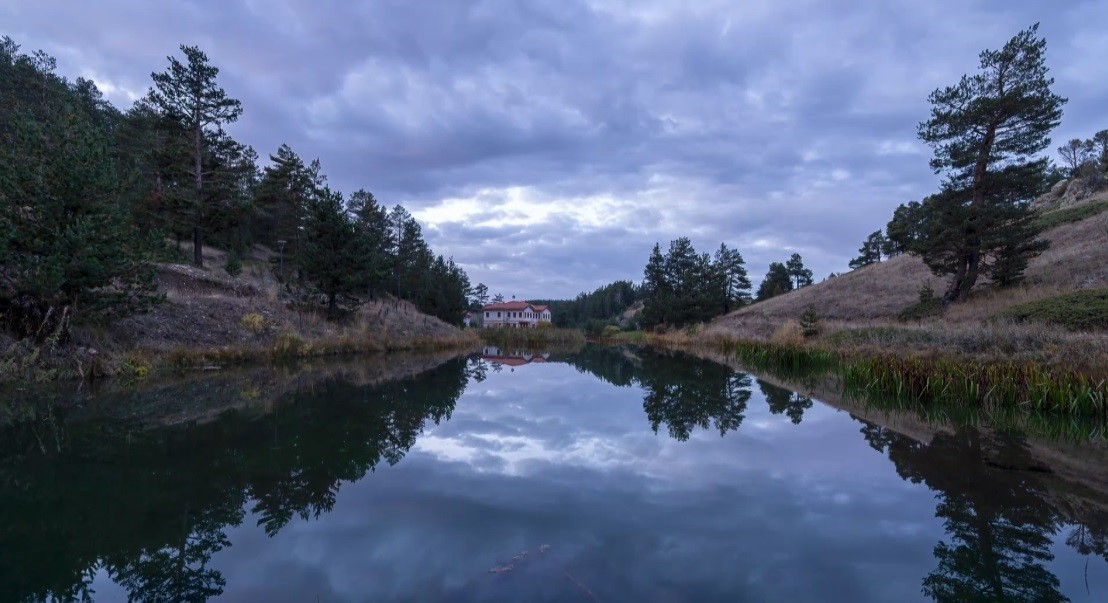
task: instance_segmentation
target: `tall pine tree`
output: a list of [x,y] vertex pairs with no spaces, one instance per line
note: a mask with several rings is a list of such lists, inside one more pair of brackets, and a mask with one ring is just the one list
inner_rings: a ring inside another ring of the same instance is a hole
[[736,249],[730,249],[722,242],[713,259],[723,279],[724,291],[723,297],[724,301],[723,312],[728,313],[732,310],[750,302],[752,286],[745,267],[745,262],[740,252]]
[[1001,284],[1018,280],[1028,260],[1045,249],[1045,243],[1038,241],[1029,202],[1044,190],[1049,159],[1036,156],[1050,144],[1049,132],[1059,123],[1065,99],[1051,92],[1044,55],[1046,41],[1037,37],[1038,24],[1014,36],[1001,50],[986,50],[980,54],[980,73],[964,77],[956,85],[934,91],[929,97],[932,107],[930,119],[919,125],[919,136],[933,147],[932,169],[945,176],[941,192],[925,201],[922,240],[917,251],[935,274],[954,277],[943,299],[948,302],[965,301],[982,272]]
[[241,102],[229,97],[215,81],[220,69],[211,65],[206,54],[197,47],[181,45],[180,49],[185,56],[185,63],[172,56],[168,57],[170,67],[164,72],[151,74],[154,84],[148,95],[149,102],[170,119],[177,122],[189,135],[192,144],[191,153],[194,186],[193,190],[192,227],[195,266],[203,267],[203,247],[206,206],[203,189],[205,180],[204,156],[209,150],[207,145],[209,130],[236,121],[242,112]]

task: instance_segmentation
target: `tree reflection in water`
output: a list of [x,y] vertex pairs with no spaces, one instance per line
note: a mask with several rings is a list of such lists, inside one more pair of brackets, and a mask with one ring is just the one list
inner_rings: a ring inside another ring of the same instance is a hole
[[225,530],[242,523],[247,505],[271,537],[295,517],[311,518],[331,510],[341,484],[359,479],[383,461],[393,465],[401,460],[427,422],[447,420],[475,367],[460,358],[414,377],[377,385],[358,385],[338,376],[297,389],[274,403],[274,411],[261,415],[231,412],[210,423],[151,429],[124,429],[117,419],[109,423],[86,422],[67,425],[62,408],[9,425],[0,434],[0,589],[12,600],[89,600],[91,577],[102,568],[129,593],[131,601],[203,601],[222,592],[226,579],[208,565],[215,553],[230,545]]
[[758,384],[772,414],[784,414],[789,417],[793,424],[800,425],[804,412],[813,406],[813,401],[808,397],[792,391],[769,383],[759,379]]
[[[294,387],[260,411],[234,410],[206,423],[156,427],[132,425],[120,420],[71,420],[63,406],[9,418],[0,432],[0,590],[11,600],[88,600],[93,576],[104,571],[135,600],[201,601],[222,593],[226,579],[210,564],[216,554],[230,545],[226,532],[251,514],[271,537],[298,517],[308,519],[332,511],[342,483],[358,480],[383,463],[395,464],[403,458],[427,424],[448,420],[467,383],[484,381],[495,367],[476,359],[455,359],[420,375],[379,385],[359,385],[358,380],[335,375]],[[936,435],[928,445],[876,424],[861,420],[863,439],[893,462],[901,478],[929,486],[937,495],[936,515],[942,519],[946,535],[934,548],[935,567],[923,578],[922,592],[936,601],[1063,601],[1058,578],[1049,570],[1054,542],[1064,542],[1082,555],[1108,557],[1108,516],[1066,489],[1070,487],[1036,463],[1025,438],[1014,434],[994,434],[967,427]],[[580,353],[550,357],[616,386],[640,386],[646,418],[656,434],[663,426],[670,437],[684,442],[698,429],[718,431],[722,436],[740,428],[749,409],[754,379],[712,361],[661,352],[587,348]],[[762,380],[756,381],[770,412],[800,424],[813,400]]]
[[952,433],[938,433],[928,445],[892,431],[863,421],[862,435],[876,449],[886,453],[904,479],[928,485],[937,494],[936,516],[943,519],[946,538],[933,548],[937,566],[923,580],[923,593],[937,601],[1066,601],[1059,589],[1059,580],[1045,565],[1055,558],[1050,549],[1056,534],[1066,526],[1076,524],[1066,541],[1082,555],[1108,555],[1108,526],[1103,517],[1076,517],[1057,489],[1047,482],[1050,470],[1036,463],[1023,436],[1011,433],[987,434],[974,427],[963,427]]
[[685,442],[695,428],[708,429],[711,425],[722,435],[740,427],[751,395],[752,378],[710,361],[678,362],[662,355],[650,354],[643,358],[640,383],[644,390],[644,410],[656,434],[662,422],[666,424],[670,437]]

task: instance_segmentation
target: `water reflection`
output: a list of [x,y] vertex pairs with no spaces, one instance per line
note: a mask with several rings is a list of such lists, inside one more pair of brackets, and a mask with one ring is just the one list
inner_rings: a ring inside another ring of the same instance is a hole
[[137,601],[202,601],[222,592],[227,579],[209,566],[212,556],[229,545],[226,528],[241,524],[248,508],[271,537],[295,517],[313,518],[332,510],[341,483],[358,480],[382,462],[399,463],[426,423],[447,420],[467,381],[467,361],[459,358],[413,378],[373,385],[358,385],[342,375],[318,380],[275,401],[271,412],[260,415],[230,411],[214,422],[148,430],[113,422],[67,424],[64,407],[47,408],[41,415],[7,426],[0,434],[0,526],[0,589],[16,600],[83,600],[91,598],[89,587],[93,573],[102,568]]
[[486,363],[492,364],[500,367],[505,366],[513,368],[527,365],[533,363],[541,363],[546,362],[550,355],[548,352],[539,352],[523,349],[505,349],[495,346],[487,346],[483,348],[480,359]]
[[784,388],[780,387],[759,379],[758,386],[764,397],[770,410],[774,414],[786,414],[793,424],[799,425],[802,421],[804,412],[814,406],[811,398]]
[[[227,563],[228,555],[298,555],[285,536],[344,515],[342,527],[375,522],[389,529],[370,534],[376,555],[324,530],[317,542],[340,550],[359,574],[381,579],[402,574],[428,590],[374,591],[382,600],[733,600],[742,588],[750,598],[877,600],[923,595],[937,601],[1059,601],[1078,592],[1059,578],[1059,560],[1081,555],[1094,560],[1091,598],[1103,593],[1101,557],[1108,562],[1108,506],[1095,455],[1019,435],[967,427],[929,431],[839,412],[770,381],[706,360],[662,352],[589,348],[573,353],[530,354],[531,361],[516,366],[497,360],[525,356],[502,351],[446,361],[420,374],[386,382],[349,371],[245,377],[231,384],[208,381],[78,405],[7,403],[0,432],[0,591],[6,600],[88,600],[97,581],[109,579],[135,601],[202,601],[231,591],[249,562]],[[460,446],[520,457],[545,436],[544,447],[572,453],[543,457],[524,471],[511,471]],[[885,575],[859,585],[842,576],[893,557],[907,568],[900,583]],[[884,534],[882,512],[921,533],[910,539]],[[296,590],[269,574],[289,600],[307,600],[320,590]],[[846,477],[823,474],[839,459]],[[243,541],[251,530],[269,545]],[[497,366],[529,367],[495,375]],[[366,493],[367,481],[388,492]],[[202,401],[175,400],[189,391]],[[866,481],[850,474],[869,470]]]
[[1053,482],[1052,470],[1034,457],[1024,436],[1012,433],[985,434],[975,427],[963,427],[952,433],[937,433],[929,444],[923,444],[879,426],[866,423],[861,432],[874,449],[886,453],[904,479],[925,484],[937,494],[936,516],[943,520],[947,537],[936,545],[933,552],[937,566],[923,581],[923,593],[937,601],[1067,601],[1059,590],[1059,579],[1045,566],[1055,558],[1051,546],[1060,530],[1070,530],[1065,542],[1082,555],[1100,555],[1108,561],[1108,524],[1102,508],[1073,509],[1070,488]]

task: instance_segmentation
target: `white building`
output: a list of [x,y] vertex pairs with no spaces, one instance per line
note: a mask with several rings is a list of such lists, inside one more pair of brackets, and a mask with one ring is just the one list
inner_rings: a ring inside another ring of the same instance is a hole
[[483,328],[535,328],[541,323],[551,323],[551,316],[549,308],[544,305],[534,304],[524,301],[512,301],[487,305],[482,308]]

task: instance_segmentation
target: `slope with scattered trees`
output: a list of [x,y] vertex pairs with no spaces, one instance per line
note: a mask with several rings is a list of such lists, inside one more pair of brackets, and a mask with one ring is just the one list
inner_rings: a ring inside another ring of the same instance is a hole
[[[932,113],[919,127],[919,137],[934,147],[933,169],[943,177],[940,191],[922,200],[899,205],[885,229],[869,234],[850,266],[853,270],[804,289],[767,299],[712,322],[707,333],[730,338],[796,340],[801,334],[830,346],[903,354],[962,355],[999,360],[1020,359],[1077,367],[1097,375],[1108,375],[1108,345],[1101,328],[1108,317],[1089,315],[1104,310],[1099,292],[1108,289],[1108,137],[1104,130],[1087,140],[1073,140],[1058,149],[1065,169],[1053,168],[1043,151],[1050,147],[1049,133],[1059,122],[1064,99],[1052,93],[1044,59],[1045,45],[1034,26],[1016,35],[1000,50],[982,52],[979,72],[931,95]],[[769,275],[786,290],[787,265],[777,264]]]
[[[220,317],[233,325],[247,314],[322,315],[337,325],[313,333],[287,327],[299,337],[347,334],[363,306],[397,302],[449,324],[459,325],[472,294],[466,273],[450,259],[431,252],[415,219],[400,204],[389,210],[363,189],[347,197],[328,185],[318,160],[306,163],[284,144],[263,168],[254,149],[234,139],[222,128],[242,116],[242,104],[219,86],[219,71],[198,47],[181,46],[182,58],[170,56],[166,71],[152,73],[151,91],[125,112],[110,105],[89,79],[68,80],[55,73],[55,61],[44,53],[23,54],[13,39],[0,39],[0,211],[0,325],[4,372],[16,365],[33,364],[44,349],[55,355],[63,348],[116,345],[103,337],[119,330],[120,320],[160,308],[159,317],[188,331],[189,324],[171,320],[170,311],[215,302],[209,297],[188,297],[190,291],[218,282],[242,301],[240,314]],[[166,268],[185,259],[187,252],[194,271]],[[268,263],[252,267],[252,280],[242,274],[250,258]],[[157,341],[138,339],[135,345],[165,347]],[[216,316],[227,309],[212,305],[206,313]],[[221,263],[207,263],[210,248]],[[88,364],[70,370],[88,372]],[[191,278],[191,286],[176,287]]]

